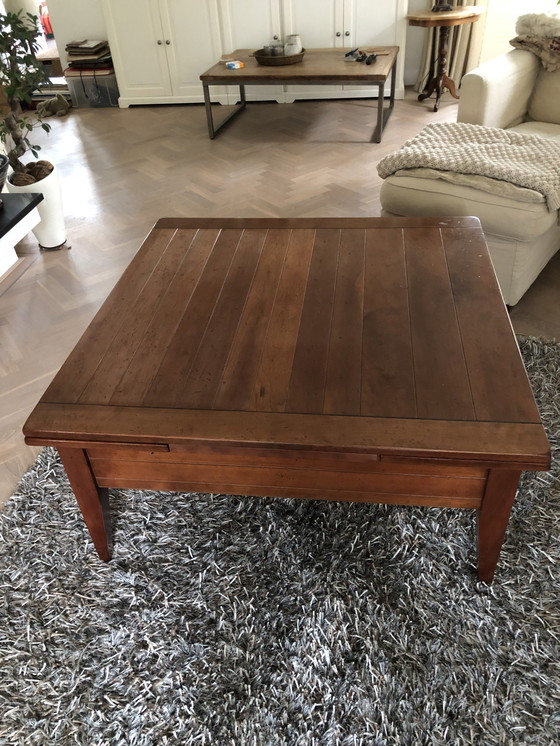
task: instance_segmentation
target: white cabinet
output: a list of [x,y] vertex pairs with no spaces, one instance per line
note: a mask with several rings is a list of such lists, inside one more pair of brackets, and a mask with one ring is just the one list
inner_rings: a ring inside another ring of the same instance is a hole
[[344,29],[343,14],[344,0],[283,0],[283,14],[286,33],[299,33],[304,47],[309,48],[323,48],[342,47]]
[[[299,33],[306,48],[336,47],[343,48],[395,45],[401,47],[397,65],[396,98],[404,96],[403,73],[404,49],[408,0],[101,0],[120,93],[119,105],[202,102],[204,97],[199,75],[216,63],[221,56],[239,48],[257,49],[275,36],[282,38],[291,33]],[[269,86],[247,87],[247,97],[291,101],[297,98],[353,97],[373,95],[370,87],[326,86]],[[212,87],[212,99],[224,103],[234,103],[237,97],[236,89]]]
[[[283,33],[281,6],[282,0],[218,0],[223,53],[229,54],[237,49],[248,49],[257,50],[274,38],[281,38]],[[283,86],[246,86],[246,99],[270,99],[284,101]],[[234,103],[238,98],[237,94],[230,93],[230,103]],[[216,96],[213,89],[212,96]]]
[[[404,94],[403,72],[404,50],[407,23],[406,18],[408,0],[283,0],[284,33],[299,33],[304,46],[310,48],[332,48],[351,49],[358,47],[365,49],[382,46],[400,46],[396,72],[396,98],[402,98]],[[372,96],[371,87],[346,86],[328,88],[328,94],[347,97]],[[298,98],[323,98],[327,93],[327,86],[322,90],[317,87],[292,87],[287,100]]]
[[237,48],[248,48],[257,49],[261,47],[274,37],[282,35],[281,10],[281,0],[218,0],[224,50],[227,54]]
[[132,104],[178,103],[199,102],[203,100],[202,87],[199,78],[200,74],[214,64],[221,54],[221,45],[219,32],[219,19],[216,0],[106,0],[102,0],[107,27],[107,31],[120,92],[119,105],[124,108]]

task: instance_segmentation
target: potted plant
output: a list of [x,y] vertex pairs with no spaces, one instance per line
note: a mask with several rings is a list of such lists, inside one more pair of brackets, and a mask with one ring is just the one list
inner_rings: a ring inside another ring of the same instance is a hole
[[22,104],[31,105],[33,91],[49,80],[48,71],[37,60],[35,55],[39,48],[38,39],[40,35],[38,16],[20,11],[16,13],[0,13],[0,85],[3,89],[6,103],[0,119],[0,139],[4,146],[12,172],[7,179],[7,187],[10,192],[24,191],[43,193],[43,200],[39,206],[41,221],[34,231],[41,247],[46,249],[59,248],[66,241],[60,187],[56,171],[50,162],[43,160],[25,162],[21,159],[29,153],[37,160],[40,146],[31,142],[32,132],[39,127],[48,133],[52,127],[32,110],[23,111]]

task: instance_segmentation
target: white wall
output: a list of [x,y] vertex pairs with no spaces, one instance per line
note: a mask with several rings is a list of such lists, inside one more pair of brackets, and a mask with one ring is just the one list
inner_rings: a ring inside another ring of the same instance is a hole
[[[63,67],[66,66],[65,45],[76,38],[107,39],[107,33],[100,0],[47,0],[50,17]],[[415,27],[407,27],[407,44],[404,67],[404,73],[405,85],[413,84],[416,80],[421,58],[426,29]],[[34,13],[38,14],[38,3],[34,0],[4,0],[6,6],[14,6],[8,9],[17,9],[26,6]],[[409,13],[429,7],[429,0],[408,0]]]
[[[406,52],[404,70],[404,81],[405,85],[415,85],[421,63],[424,43],[426,36],[428,32],[425,28],[419,27],[408,26],[406,38]],[[429,9],[429,0],[409,0],[408,5],[408,13],[412,13]]]
[[529,13],[543,13],[560,12],[560,8],[555,0],[487,0],[488,5],[486,14],[485,31],[482,42],[480,63],[486,61],[509,51],[513,48],[508,41],[516,36],[515,29],[516,21],[519,16]]
[[[515,26],[518,16],[529,13],[560,13],[560,7],[555,0],[479,0],[477,5],[487,7],[484,14],[474,27],[475,35],[474,39],[475,49],[479,47],[480,63],[509,51],[514,48],[508,42],[515,37]],[[420,27],[409,27],[407,31],[406,52],[404,75],[405,85],[411,85],[415,83],[422,56],[423,44],[427,30]],[[429,9],[432,3],[428,0],[409,0],[409,12]],[[477,52],[475,51],[473,56],[476,60]]]
[[[66,64],[64,49],[66,44],[76,38],[105,39],[107,35],[106,27],[102,11],[100,0],[47,0],[52,25],[63,66]],[[425,29],[408,27],[407,32],[407,45],[404,74],[406,84],[411,84],[415,82],[417,73],[421,58]],[[429,0],[408,0],[409,11],[414,11],[428,7]],[[26,2],[33,2],[33,0],[10,0],[20,7]]]
[[105,22],[99,0],[48,0],[47,4],[59,53],[63,67],[66,65],[65,45],[76,39],[107,39],[107,34]]
[[[556,0],[483,0],[482,4],[487,4],[486,14],[478,23],[477,35],[482,36],[481,49],[481,62],[496,56],[512,48],[508,41],[515,36],[515,22],[518,16],[530,12],[560,12],[560,6],[556,5]],[[63,66],[67,63],[64,50],[67,43],[77,38],[104,39],[108,37],[100,0],[47,0],[51,20]],[[415,83],[421,61],[426,30],[420,27],[408,27],[404,68],[404,81],[407,86]],[[37,15],[39,3],[34,0],[4,0],[7,9],[16,10],[24,6]],[[408,0],[408,13],[430,8],[430,0]]]
[[12,12],[16,12],[22,9],[26,12],[32,13],[33,15],[38,16],[39,14],[39,1],[35,2],[34,0],[4,0],[4,4],[7,11]]

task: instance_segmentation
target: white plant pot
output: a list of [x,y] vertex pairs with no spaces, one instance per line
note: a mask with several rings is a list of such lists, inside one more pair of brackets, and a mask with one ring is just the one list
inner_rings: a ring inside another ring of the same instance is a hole
[[41,248],[46,250],[60,248],[66,241],[61,189],[56,167],[46,178],[32,184],[23,186],[16,186],[10,183],[9,178],[6,182],[7,190],[12,193],[43,193],[43,199],[37,207],[41,220],[33,230],[35,236]]

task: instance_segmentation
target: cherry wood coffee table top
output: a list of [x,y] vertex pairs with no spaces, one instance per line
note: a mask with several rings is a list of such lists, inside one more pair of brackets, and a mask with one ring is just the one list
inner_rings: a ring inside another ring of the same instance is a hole
[[479,509],[479,579],[492,579],[522,469],[548,469],[549,447],[477,218],[417,218],[317,219],[163,219],[158,222],[23,427],[27,443],[56,445],[100,557],[111,558],[107,487],[128,487],[444,506]]
[[548,446],[477,219],[359,219],[161,219],[43,397],[24,429],[27,436],[124,442],[217,441],[224,443],[269,443],[334,449],[367,450],[513,461],[526,468],[547,466]]

